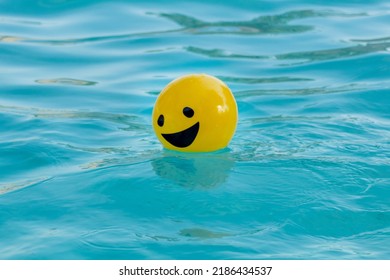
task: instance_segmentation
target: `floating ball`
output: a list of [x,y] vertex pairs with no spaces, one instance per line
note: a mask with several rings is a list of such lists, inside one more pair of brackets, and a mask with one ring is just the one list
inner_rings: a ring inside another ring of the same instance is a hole
[[204,74],[190,74],[176,79],[171,82],[162,90],[157,99],[154,107],[152,117],[153,127],[158,139],[166,149],[188,152],[208,152],[218,150],[226,147],[232,138],[236,129],[238,116],[237,104],[233,95],[229,88],[220,80],[212,76]]

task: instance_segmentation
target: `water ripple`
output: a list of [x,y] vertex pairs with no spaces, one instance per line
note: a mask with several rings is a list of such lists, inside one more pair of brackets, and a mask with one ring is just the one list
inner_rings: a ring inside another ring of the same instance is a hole
[[198,47],[190,46],[189,46],[185,48],[186,51],[191,53],[198,54],[213,58],[222,58],[243,59],[266,59],[270,58],[269,56],[261,55],[240,54],[234,53],[231,52],[223,49],[206,49]]
[[[128,38],[143,38],[170,33],[177,33],[188,32],[192,34],[215,34],[261,35],[270,34],[301,33],[315,29],[310,25],[292,25],[290,22],[303,19],[321,17],[357,17],[368,16],[364,13],[351,14],[335,11],[310,10],[295,10],[274,15],[263,15],[247,21],[233,21],[207,22],[184,14],[176,13],[156,13],[146,12],[145,15],[150,15],[162,17],[174,22],[183,28],[170,30],[165,30],[137,33],[128,33],[115,35],[93,36],[88,36],[80,38],[60,39],[49,39],[26,37],[16,37],[12,35],[6,35],[0,36],[0,42],[19,42],[24,41],[30,43],[34,43],[55,45],[74,44],[98,42],[105,41],[120,40]],[[224,50],[214,50],[203,51],[195,47],[188,47],[188,51],[208,53],[215,55]],[[237,54],[232,57],[239,58],[262,58],[262,56],[249,56]]]
[[290,22],[303,19],[319,17],[338,16],[344,16],[348,17],[355,16],[359,17],[367,15],[365,14],[346,14],[338,12],[330,11],[304,10],[295,10],[280,14],[272,15],[260,16],[248,21],[235,21],[227,22],[223,21],[217,22],[206,22],[187,15],[176,13],[163,13],[159,15],[177,23],[187,31],[196,34],[238,34],[242,35],[265,34],[301,33],[314,29],[313,26],[307,25],[292,25]]
[[39,178],[31,179],[18,181],[10,183],[4,183],[0,184],[0,195],[14,191],[25,188],[40,184],[48,181],[52,179],[54,177],[41,177]]
[[113,250],[130,250],[139,247],[131,241],[137,238],[137,235],[132,231],[125,228],[121,228],[114,227],[110,228],[101,229],[97,230],[86,233],[81,237],[81,242],[90,247],[95,247],[100,249]]
[[[295,52],[283,54],[275,55],[278,60],[300,60],[300,62],[291,64],[299,64],[311,62],[322,61],[326,61],[357,56],[361,56],[373,53],[384,52],[388,52],[388,48],[390,47],[390,41],[386,41],[384,42],[377,42],[373,43],[361,44],[349,47],[333,49],[315,51],[311,51]],[[290,63],[286,65],[291,65]]]
[[206,239],[221,238],[230,236],[231,234],[221,232],[211,231],[206,229],[198,228],[185,228],[187,229],[182,229],[179,233],[179,235],[186,237],[193,238],[202,239]]
[[[271,258],[388,258],[389,229],[390,139],[389,103],[390,73],[389,61],[388,2],[381,0],[373,3],[339,2],[312,3],[283,1],[176,2],[169,6],[161,2],[38,0],[28,5],[22,0],[2,0],[1,5],[0,58],[3,81],[0,85],[0,174],[0,244],[0,255],[11,258],[153,259],[174,258],[248,259]],[[231,87],[238,104],[240,116],[236,133],[228,148],[214,153],[183,153],[164,150],[154,134],[150,120],[156,96],[167,83],[182,74],[204,72],[217,76]]]
[[[349,84],[327,85],[320,87],[291,88],[283,89],[255,89],[236,91],[235,96],[242,98],[250,97],[255,96],[265,96],[269,95],[282,96],[282,95],[289,96],[299,96],[316,95],[320,95],[342,93],[349,93],[358,92],[371,90],[390,89],[390,82],[355,82]],[[310,81],[310,79],[300,78],[286,78],[285,82],[295,81],[295,79],[298,81]],[[275,81],[275,83],[279,79],[283,82],[283,78],[271,78],[270,81]],[[238,77],[237,81],[240,81]],[[266,77],[264,80],[267,81]],[[245,78],[244,81],[245,84]]]
[[388,38],[381,38],[379,39],[360,40],[356,39],[349,40],[352,42],[359,42],[359,44],[354,46],[339,48],[321,50],[294,52],[270,55],[254,54],[248,54],[236,53],[222,49],[208,49],[190,46],[185,48],[188,52],[214,58],[245,59],[254,59],[283,61],[287,60],[291,60],[295,62],[284,63],[279,66],[287,66],[304,64],[321,61],[327,61],[339,59],[344,59],[352,57],[363,56],[369,54],[383,52],[388,53],[390,48],[390,42]]
[[[312,81],[314,80],[309,78],[289,77],[269,77],[265,78],[249,77],[235,77],[219,76],[217,77],[226,82],[238,83],[247,84],[255,84],[274,83],[295,82],[303,82]],[[242,92],[241,90],[239,94],[243,93]]]
[[8,43],[17,42],[24,40],[26,40],[25,38],[14,36],[0,36],[0,42],[4,42]]
[[34,20],[21,19],[13,18],[6,18],[0,17],[0,24],[14,24],[29,25],[33,25],[37,26],[38,25],[42,25],[42,22]]
[[98,83],[96,82],[83,80],[70,78],[56,78],[52,79],[38,79],[34,81],[40,84],[63,84],[67,85],[84,86],[90,86],[95,85]]
[[138,116],[126,114],[120,114],[104,112],[73,111],[71,110],[60,110],[28,107],[14,106],[10,106],[0,105],[0,112],[7,112],[15,114],[19,114],[32,116],[36,118],[49,119],[53,119],[57,118],[62,119],[76,119],[101,120],[126,125],[123,129],[136,130],[144,129],[144,124],[140,120]]

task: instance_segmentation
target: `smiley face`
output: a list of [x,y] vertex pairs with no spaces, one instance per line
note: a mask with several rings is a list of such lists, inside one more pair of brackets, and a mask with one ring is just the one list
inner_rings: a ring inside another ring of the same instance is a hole
[[[195,124],[188,128],[178,132],[172,133],[162,133],[163,138],[167,141],[172,145],[179,148],[185,148],[192,144],[198,134],[199,130],[199,122],[196,122]],[[183,115],[191,119],[194,115],[194,111],[192,108],[188,107],[184,107],[183,110]],[[160,115],[158,119],[157,118],[157,123],[161,128],[164,124],[164,115]]]
[[156,101],[153,111],[152,118],[154,130],[158,138],[165,148],[173,150],[193,152],[201,152],[214,151],[226,147],[233,136],[236,128],[238,115],[237,106],[233,95],[229,89],[223,82],[216,78],[205,74],[191,74],[177,79],[168,84],[161,92]]

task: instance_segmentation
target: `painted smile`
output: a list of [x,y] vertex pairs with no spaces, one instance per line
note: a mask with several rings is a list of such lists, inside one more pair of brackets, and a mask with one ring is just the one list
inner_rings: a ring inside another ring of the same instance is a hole
[[197,123],[190,127],[182,131],[176,133],[168,134],[162,134],[162,135],[166,141],[167,141],[174,146],[179,148],[183,148],[187,147],[192,144],[196,137],[198,133],[200,125],[198,121]]

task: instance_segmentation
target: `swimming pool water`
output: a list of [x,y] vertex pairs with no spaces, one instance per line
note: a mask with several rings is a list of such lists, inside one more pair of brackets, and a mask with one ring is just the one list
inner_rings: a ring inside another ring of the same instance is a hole
[[[386,1],[252,1],[133,1],[1,0],[0,8],[0,259],[390,259],[390,222],[390,4]],[[151,115],[155,99],[162,88],[174,78],[189,73],[206,73],[220,77],[232,90],[238,103],[239,121],[235,136],[227,149],[212,153],[181,153],[164,150],[153,133]]]

